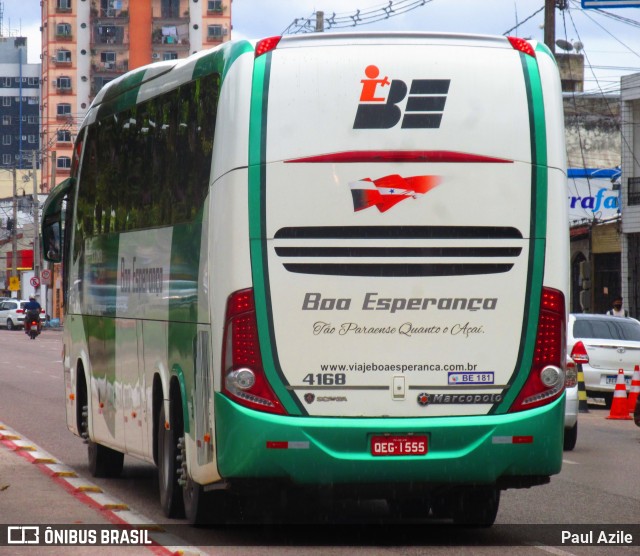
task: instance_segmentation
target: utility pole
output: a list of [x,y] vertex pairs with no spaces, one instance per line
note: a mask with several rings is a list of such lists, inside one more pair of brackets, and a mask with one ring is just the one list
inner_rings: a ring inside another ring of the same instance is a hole
[[12,170],[13,176],[12,222],[12,277],[16,279],[18,275],[17,266],[17,228],[18,224],[17,219],[17,169],[15,165]]
[[555,14],[556,0],[545,0],[544,34],[544,42],[549,49],[555,54]]
[[322,11],[317,11],[316,14],[316,20],[315,31],[318,32],[324,32],[324,12]]
[[51,152],[51,181],[49,184],[49,191],[54,188],[57,184],[56,183],[56,172],[57,166],[56,168],[57,163],[56,156],[56,152],[55,150]]
[[32,151],[32,160],[33,194],[33,208],[34,230],[34,243],[33,247],[34,261],[34,276],[39,279],[40,277],[40,247],[39,224],[39,208],[36,171],[37,165],[37,151]]

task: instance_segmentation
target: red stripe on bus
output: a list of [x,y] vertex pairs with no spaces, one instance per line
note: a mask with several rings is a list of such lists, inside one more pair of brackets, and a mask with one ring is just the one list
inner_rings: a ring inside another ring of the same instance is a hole
[[388,162],[421,162],[444,163],[513,163],[512,160],[460,152],[446,151],[346,151],[285,160],[285,163],[327,163]]

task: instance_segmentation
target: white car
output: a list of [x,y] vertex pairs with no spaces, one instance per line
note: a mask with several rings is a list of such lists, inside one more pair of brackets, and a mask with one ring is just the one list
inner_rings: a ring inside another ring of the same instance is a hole
[[[21,328],[24,326],[25,311],[24,306],[29,300],[8,299],[0,302],[0,327],[5,327],[9,330]],[[41,309],[40,316],[41,323],[45,321],[45,311]]]
[[587,396],[604,398],[606,406],[610,409],[619,370],[623,368],[627,388],[631,383],[634,366],[640,364],[640,322],[633,318],[588,314],[571,314],[569,318],[568,335],[568,353],[574,361],[582,366]]
[[573,450],[577,442],[579,402],[578,395],[577,364],[568,357],[565,372],[565,385],[566,397],[564,427],[564,450],[569,451]]

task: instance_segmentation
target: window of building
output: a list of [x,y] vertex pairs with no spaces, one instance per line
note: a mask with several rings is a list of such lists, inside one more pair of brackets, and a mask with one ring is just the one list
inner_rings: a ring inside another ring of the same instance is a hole
[[178,55],[177,52],[166,52],[164,53],[163,54],[163,60],[173,60],[178,59]]
[[640,205],[640,177],[628,177],[628,205]]
[[67,23],[58,23],[56,27],[56,35],[60,37],[70,37],[71,35],[71,25]]
[[58,169],[70,169],[71,167],[71,158],[66,156],[59,156],[56,161],[56,165]]
[[3,80],[5,88],[6,87],[12,87],[12,78],[10,77],[5,77]]
[[38,105],[38,97],[28,97],[28,101],[27,101],[29,105]]
[[220,0],[208,0],[207,10],[210,12],[222,12],[222,1]]
[[207,28],[207,38],[210,39],[221,39],[223,34],[223,29],[222,25],[209,25]]
[[56,79],[56,85],[57,89],[62,90],[70,90],[71,88],[71,78],[67,76],[61,76]]
[[71,10],[71,0],[56,0],[56,8],[59,10]]
[[57,115],[60,116],[67,116],[71,115],[71,104],[67,103],[59,103],[57,106]]
[[39,83],[39,78],[35,77],[29,77],[28,80],[28,85],[33,85],[37,86]]
[[71,51],[64,49],[62,49],[57,51],[56,61],[59,63],[71,63]]
[[57,141],[60,142],[71,142],[71,134],[69,130],[58,130],[57,133]]
[[2,121],[3,125],[11,125],[12,121],[12,117],[9,115],[3,115],[2,117]]
[[10,97],[2,97],[2,105],[6,107],[11,106],[12,103],[11,102],[12,98]]
[[115,44],[117,35],[117,27],[113,25],[102,25],[98,27],[98,33],[100,40],[99,42],[103,44]]
[[28,115],[27,119],[27,123],[30,124],[37,124],[38,122],[38,117],[35,115]]
[[32,144],[36,143],[36,136],[34,135],[28,135],[28,143]]
[[2,158],[2,162],[4,165],[8,165],[12,163],[12,158],[11,154],[3,154]]
[[111,51],[101,52],[100,56],[101,62],[103,66],[108,69],[111,69],[115,67],[116,57],[116,53]]
[[3,137],[2,144],[5,145],[11,145],[11,140],[12,138],[10,134],[4,134]]

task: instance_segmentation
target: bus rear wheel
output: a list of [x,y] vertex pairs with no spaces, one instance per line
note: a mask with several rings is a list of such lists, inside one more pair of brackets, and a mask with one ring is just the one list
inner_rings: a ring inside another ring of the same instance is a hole
[[184,518],[184,506],[181,487],[179,483],[179,477],[178,456],[182,454],[179,445],[180,437],[184,434],[182,424],[180,407],[174,408],[173,405],[177,402],[172,402],[170,420],[167,422],[163,403],[160,409],[157,426],[158,442],[158,474],[160,499],[162,510],[167,517],[174,518]]
[[86,385],[83,378],[78,391],[80,398],[78,401],[80,405],[82,413],[82,417],[80,427],[81,431],[81,435],[87,444],[88,467],[90,472],[93,477],[104,478],[115,478],[120,476],[123,470],[124,454],[90,440],[88,430],[88,410]]

